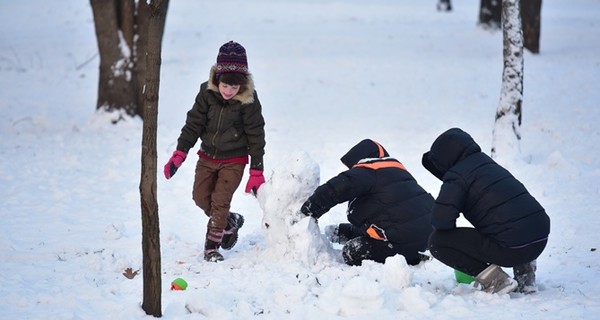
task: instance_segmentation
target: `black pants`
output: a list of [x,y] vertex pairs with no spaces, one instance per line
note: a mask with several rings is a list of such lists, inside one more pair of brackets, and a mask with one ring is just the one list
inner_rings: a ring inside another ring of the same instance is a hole
[[398,244],[374,239],[364,235],[360,229],[348,223],[339,224],[338,231],[338,235],[343,239],[350,239],[344,244],[342,252],[345,263],[349,265],[361,265],[363,260],[372,260],[383,264],[387,258],[398,254],[403,255],[409,265],[416,265],[420,263],[420,255],[417,249],[404,247]]
[[547,240],[531,244],[521,248],[512,248],[502,247],[473,228],[457,228],[449,231],[436,231],[431,234],[429,240],[429,251],[436,259],[453,268],[473,276],[476,276],[491,264],[495,264],[504,267],[515,267],[529,262],[537,258],[542,252],[547,244]]

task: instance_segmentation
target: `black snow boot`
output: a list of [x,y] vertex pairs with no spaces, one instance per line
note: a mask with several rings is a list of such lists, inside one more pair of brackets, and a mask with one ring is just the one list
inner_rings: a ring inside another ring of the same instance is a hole
[[208,227],[207,230],[204,253],[204,260],[211,262],[216,262],[225,260],[218,250],[220,245],[223,237],[223,230]]
[[341,223],[337,225],[329,225],[325,227],[324,232],[325,235],[328,240],[333,243],[344,244],[348,242],[348,241],[361,235],[362,233],[360,230],[349,223]]
[[531,261],[531,262],[521,265],[513,267],[514,278],[517,282],[518,286],[516,291],[522,293],[532,293],[537,291],[536,281],[535,276],[535,272],[537,268],[536,260]]
[[224,234],[221,243],[221,247],[225,250],[229,250],[234,247],[237,242],[238,238],[238,233],[239,229],[243,226],[244,222],[244,218],[241,214],[230,212],[228,219],[228,224],[224,231]]

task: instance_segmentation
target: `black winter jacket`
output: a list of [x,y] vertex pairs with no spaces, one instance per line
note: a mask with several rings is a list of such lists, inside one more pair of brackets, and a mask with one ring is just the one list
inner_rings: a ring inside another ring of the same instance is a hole
[[439,136],[432,145],[430,151],[424,154],[422,160],[423,166],[443,182],[432,213],[432,225],[437,230],[448,230],[456,228],[456,220],[461,212],[468,221],[479,231],[504,247],[518,247],[540,240],[546,239],[550,231],[550,220],[544,209],[540,204],[513,175],[480,150],[479,146],[469,134],[457,128],[452,128]]
[[384,230],[388,241],[416,251],[425,251],[429,234],[433,231],[430,222],[430,214],[434,201],[433,197],[422,188],[398,160],[390,158],[386,150],[377,143],[369,139],[361,141],[340,159],[350,169],[341,173],[316,189],[302,207],[301,211],[305,214],[318,218],[337,204],[348,201],[347,217],[349,222],[362,230],[366,237],[368,228],[373,225]]
[[213,66],[210,73],[210,79],[201,85],[200,90],[196,97],[193,107],[187,114],[186,122],[181,131],[178,141],[177,149],[187,153],[195,144],[200,137],[201,141],[200,151],[212,159],[224,159],[250,155],[251,159],[250,168],[262,170],[265,144],[264,119],[262,115],[262,108],[255,90],[252,78],[248,76],[247,90],[238,94],[229,100],[224,100],[212,80],[215,75]]

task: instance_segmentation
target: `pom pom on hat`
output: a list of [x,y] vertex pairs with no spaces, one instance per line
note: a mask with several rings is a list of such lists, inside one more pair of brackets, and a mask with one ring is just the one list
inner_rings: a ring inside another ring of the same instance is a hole
[[240,73],[245,75],[249,75],[248,66],[246,52],[244,47],[238,43],[233,41],[229,41],[221,46],[217,58],[217,62],[215,70],[215,74],[232,73]]

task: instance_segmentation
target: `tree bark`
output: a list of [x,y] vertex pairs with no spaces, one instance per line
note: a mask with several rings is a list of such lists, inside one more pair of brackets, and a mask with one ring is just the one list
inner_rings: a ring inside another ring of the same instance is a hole
[[[136,20],[137,33],[139,34],[135,43],[135,53],[136,61],[140,62],[135,64],[135,71],[138,89],[136,99],[139,102],[136,114],[145,119],[144,110],[144,99],[145,99],[143,90],[146,79],[146,58],[145,53],[147,52],[148,40],[148,29],[148,21],[150,13],[150,7],[146,1],[140,1],[138,4]],[[161,40],[164,29],[164,23],[160,33]]]
[[142,220],[143,281],[143,300],[142,307],[146,314],[158,317],[162,317],[161,304],[161,295],[162,291],[161,268],[160,235],[157,196],[157,123],[160,76],[162,36],[166,19],[168,0],[153,0],[149,7],[147,35],[148,42],[144,62],[147,71],[145,80],[144,101],[144,112],[145,118],[143,124],[140,191]]
[[90,0],[93,11],[94,20],[100,59],[98,95],[96,106],[97,109],[103,109],[109,111],[122,110],[131,115],[135,115],[136,104],[135,93],[137,89],[134,82],[130,80],[136,75],[133,72],[134,62],[132,58],[132,49],[125,40],[121,27],[122,20],[118,19],[119,11],[118,2],[114,1],[98,0]]
[[[531,52],[535,54],[539,53],[541,28],[541,10],[542,0],[520,0],[520,12],[522,24],[524,43],[524,47]],[[502,0],[481,0],[480,5],[480,9],[478,25],[479,25],[487,29],[500,29],[502,24]]]
[[[150,6],[146,1],[124,0],[90,0],[93,13],[100,59],[100,72],[96,108],[111,111],[122,111],[127,115],[144,117],[144,95],[142,91],[146,78],[146,60],[148,25],[150,10]],[[161,39],[164,31],[164,24],[160,30]],[[122,119],[121,115],[112,122],[117,122]]]
[[541,14],[542,0],[520,0],[521,8],[521,14],[524,42],[524,47],[532,53],[537,54],[540,52]]
[[483,27],[487,29],[499,29],[501,26],[502,4],[502,0],[480,0],[480,6],[479,19],[478,24]]
[[523,75],[523,37],[519,5],[520,0],[504,0],[502,10],[503,48],[503,59],[504,63],[500,101],[496,112],[491,154],[493,158],[500,154],[504,156],[511,156],[517,154],[519,150],[520,128],[522,117]]

